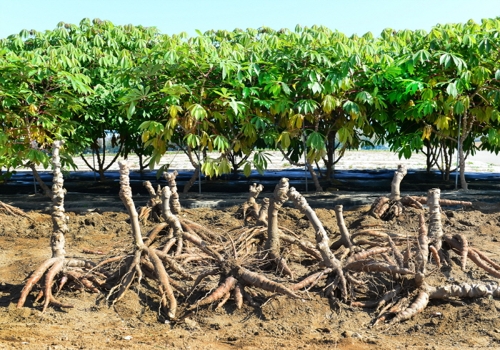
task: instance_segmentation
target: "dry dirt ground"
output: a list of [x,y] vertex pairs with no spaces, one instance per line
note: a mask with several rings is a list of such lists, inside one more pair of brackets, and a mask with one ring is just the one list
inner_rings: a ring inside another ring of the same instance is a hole
[[[127,293],[126,298],[114,305],[106,304],[105,295],[76,291],[64,290],[59,297],[62,301],[73,304],[75,308],[67,309],[50,308],[42,314],[40,304],[34,304],[35,293],[31,293],[24,308],[17,309],[16,304],[24,281],[41,262],[50,257],[49,239],[52,228],[50,214],[38,211],[30,211],[29,219],[0,214],[0,349],[195,349],[372,349],[451,349],[500,347],[500,301],[489,298],[470,300],[432,301],[426,309],[411,320],[389,327],[385,325],[371,327],[371,322],[377,314],[374,309],[353,307],[346,303],[331,304],[320,294],[325,284],[320,284],[307,292],[300,292],[302,299],[292,299],[255,290],[258,307],[252,307],[246,304],[239,311],[231,300],[222,308],[216,310],[216,304],[202,307],[185,317],[182,322],[166,322],[159,313],[159,302],[147,280]],[[68,213],[70,220],[70,232],[67,236],[66,250],[69,256],[98,261],[129,249],[132,241],[128,216],[123,212]],[[443,215],[445,233],[463,233],[468,239],[471,246],[478,247],[495,261],[500,255],[500,205],[476,203],[473,209],[460,208],[446,209]],[[224,210],[202,208],[184,210],[182,215],[209,228],[222,236],[232,228],[242,227],[242,220],[237,214],[238,207],[230,207]],[[461,272],[459,257],[451,253],[452,265],[430,274],[427,281],[435,285],[476,281],[488,282],[496,280],[469,261],[465,272]],[[409,208],[401,217],[387,222],[370,219],[372,224],[386,232],[415,236],[418,229],[418,210]],[[279,214],[279,224],[288,228],[304,239],[314,242],[314,232],[306,217],[296,209],[284,208]],[[365,206],[344,211],[346,223],[351,232],[361,229],[369,208]],[[335,241],[339,235],[334,210],[316,209],[317,214],[330,234],[331,241]],[[296,258],[295,249],[287,248],[286,255],[292,269],[304,274],[315,269],[307,261]],[[215,277],[206,282],[200,293],[205,294],[218,283]],[[177,296],[180,304],[179,315],[194,301]],[[374,281],[369,297],[374,299],[383,292]],[[85,254],[85,249],[102,251],[105,255]],[[282,283],[287,284],[293,282],[283,278]],[[147,222],[144,232],[153,225]]]

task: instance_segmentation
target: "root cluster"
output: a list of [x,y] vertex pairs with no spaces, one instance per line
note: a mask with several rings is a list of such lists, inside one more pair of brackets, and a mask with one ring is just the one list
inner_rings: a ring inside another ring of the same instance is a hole
[[[383,211],[378,200],[367,214],[382,218],[388,210],[393,210],[391,215],[399,215],[410,202],[419,218],[418,235],[403,235],[365,227],[351,233],[344,220],[342,206],[336,206],[335,211],[339,233],[337,238],[331,243],[330,235],[304,197],[291,186],[286,178],[281,179],[271,197],[258,202],[261,186],[251,185],[249,198],[240,209],[242,219],[241,226],[228,230],[223,234],[216,234],[206,227],[189,220],[182,212],[175,182],[175,173],[165,175],[169,185],[154,190],[150,183],[145,184],[151,196],[148,206],[137,211],[132,200],[127,163],[120,163],[121,198],[130,216],[131,232],[131,245],[123,255],[109,257],[97,264],[66,259],[60,247],[53,257],[40,265],[27,282],[18,305],[22,306],[32,287],[45,276],[41,292],[45,299],[44,309],[49,305],[66,306],[55,299],[53,286],[56,278],[70,280],[91,291],[101,292],[110,303],[118,303],[132,286],[150,288],[156,293],[158,302],[161,306],[161,317],[177,321],[200,308],[211,307],[220,308],[229,301],[233,301],[236,308],[242,308],[245,303],[253,307],[259,307],[268,299],[279,295],[296,299],[308,299],[311,292],[316,292],[333,301],[332,305],[347,304],[353,307],[372,308],[376,310],[373,325],[386,323],[390,325],[407,320],[423,310],[431,300],[472,297],[500,296],[500,287],[494,283],[432,285],[427,278],[452,264],[450,253],[459,255],[461,268],[465,270],[469,260],[494,277],[500,278],[500,266],[477,248],[471,247],[464,235],[442,232],[439,189],[430,190],[425,198],[412,197],[412,201],[399,197],[399,183],[407,170],[400,166],[395,176],[399,182],[393,188],[389,206]],[[298,229],[293,231],[279,225],[280,212],[288,200],[304,214],[316,234],[311,240]],[[141,221],[156,221],[156,226],[143,235]],[[308,274],[299,268],[305,261],[308,266]]]

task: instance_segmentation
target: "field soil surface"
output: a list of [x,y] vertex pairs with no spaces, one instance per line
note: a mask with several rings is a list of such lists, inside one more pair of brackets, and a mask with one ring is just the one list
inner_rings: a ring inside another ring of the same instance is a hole
[[[301,299],[277,296],[255,289],[255,299],[260,306],[243,305],[239,311],[231,299],[221,308],[216,310],[216,303],[187,313],[186,308],[217,285],[218,276],[207,279],[198,294],[186,299],[176,294],[180,304],[178,314],[185,316],[178,322],[166,321],[159,313],[159,300],[148,280],[128,291],[124,299],[113,305],[106,302],[106,295],[64,289],[57,298],[75,307],[68,309],[50,308],[43,314],[39,303],[33,303],[37,292],[32,292],[23,308],[15,307],[25,280],[37,266],[51,255],[49,241],[52,228],[50,213],[46,210],[27,210],[28,218],[0,214],[0,349],[224,349],[427,349],[451,349],[500,347],[500,301],[491,298],[442,301],[431,301],[427,308],[411,320],[389,327],[385,324],[370,327],[377,313],[374,309],[354,307],[348,303],[332,303],[322,295],[323,281],[309,291],[299,291]],[[132,245],[131,231],[128,215],[122,210],[68,212],[70,231],[66,238],[67,256],[97,261],[131,250]],[[495,261],[500,255],[500,208],[498,204],[476,201],[472,208],[444,208],[443,221],[445,233],[463,233],[471,246],[479,248]],[[414,238],[418,231],[418,209],[408,209],[398,218],[385,222],[367,216],[368,205],[349,208],[344,213],[347,226],[352,233],[367,226]],[[243,222],[235,205],[222,210],[210,208],[186,209],[181,215],[206,227],[218,234],[225,235],[232,229],[242,227]],[[452,264],[448,267],[435,270],[427,277],[427,282],[434,285],[468,282],[487,282],[496,280],[469,261],[464,272],[460,269],[459,257],[450,252]],[[303,239],[314,242],[314,231],[305,216],[297,210],[287,207],[280,210],[279,223]],[[293,270],[301,276],[318,269],[292,249],[285,247],[284,254]],[[316,207],[316,212],[329,233],[331,242],[339,237],[334,210]],[[88,196],[70,199],[79,203],[66,203],[70,207],[100,207]],[[385,291],[378,289],[380,284],[374,278],[369,293],[359,298],[375,299]],[[105,255],[87,254],[86,250],[102,251]],[[152,227],[154,223],[145,223],[143,233]],[[281,282],[288,285],[294,281],[282,277]],[[118,199],[115,207],[121,207]],[[268,270],[269,277],[276,279]]]

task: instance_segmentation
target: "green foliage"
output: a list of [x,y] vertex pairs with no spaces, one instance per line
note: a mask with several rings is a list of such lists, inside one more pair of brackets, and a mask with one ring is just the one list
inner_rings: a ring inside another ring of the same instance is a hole
[[[153,28],[138,26],[116,26],[108,21],[83,19],[78,25],[60,23],[56,29],[42,33],[25,31],[0,41],[0,120],[4,129],[0,134],[0,165],[12,169],[24,162],[47,164],[46,151],[54,139],[65,139],[68,153],[74,156],[87,147],[97,148],[98,140],[110,131],[117,135],[114,140],[125,156],[130,152],[151,156],[150,166],[154,167],[172,144],[187,153],[194,164],[198,160],[193,153],[219,152],[205,160],[200,169],[208,176],[217,176],[242,168],[247,177],[253,167],[261,173],[268,165],[267,155],[259,149],[280,147],[295,159],[301,159],[305,152],[310,162],[323,159],[328,169],[338,141],[346,148],[357,148],[364,139],[387,144],[402,157],[409,157],[427,142],[438,144],[444,139],[463,143],[464,147],[474,147],[468,140],[480,137],[486,149],[499,150],[500,62],[498,35],[500,20],[492,19],[477,23],[438,25],[429,32],[384,30],[378,39],[370,34],[348,37],[341,33],[319,26],[277,31],[268,28],[200,33],[195,37],[162,35]],[[458,124],[464,122],[458,136]]]

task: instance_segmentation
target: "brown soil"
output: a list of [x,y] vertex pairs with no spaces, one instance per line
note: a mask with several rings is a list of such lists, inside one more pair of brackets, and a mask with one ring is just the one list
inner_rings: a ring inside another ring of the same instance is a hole
[[[256,308],[246,305],[239,311],[231,300],[221,310],[215,310],[215,305],[203,307],[186,317],[183,322],[168,323],[160,316],[158,299],[146,281],[138,288],[128,291],[125,299],[112,306],[107,304],[103,295],[81,292],[63,291],[59,297],[62,301],[73,304],[75,308],[63,310],[51,307],[43,314],[39,304],[33,304],[35,292],[29,296],[25,307],[17,310],[16,303],[26,278],[39,264],[50,256],[49,239],[52,228],[50,215],[32,210],[27,219],[0,214],[0,349],[98,349],[102,348],[119,349],[173,348],[178,349],[322,349],[415,348],[443,349],[472,347],[476,348],[500,346],[500,301],[491,299],[464,300],[450,302],[433,300],[426,309],[411,320],[388,328],[384,325],[371,329],[370,324],[376,314],[372,309],[355,308],[345,304],[331,305],[327,299],[321,296],[321,287],[302,294],[303,299],[296,300],[283,296],[271,297],[258,289],[256,298],[263,306]],[[70,214],[70,232],[67,236],[66,252],[71,256],[100,261],[103,256],[82,253],[84,249],[101,250],[109,257],[130,248],[131,238],[127,214],[122,212]],[[495,260],[499,255],[500,249],[500,205],[476,205],[474,209],[446,210],[445,233],[464,233],[471,245],[477,247]],[[229,229],[242,226],[241,219],[237,218],[237,206],[223,210],[201,208],[184,210],[183,215],[222,234]],[[427,281],[435,285],[457,282],[496,280],[468,261],[466,274],[461,271],[459,257],[451,253],[453,265],[433,274]],[[313,241],[314,233],[306,218],[298,210],[285,208],[280,215],[280,224]],[[415,236],[418,228],[417,210],[408,209],[403,216],[388,222],[376,221],[387,231]],[[344,211],[347,227],[353,232],[366,220],[367,206]],[[338,235],[334,210],[316,209],[317,213],[334,241]],[[289,250],[286,257],[292,261],[291,268],[303,275],[311,267],[292,258],[294,251]],[[190,303],[179,297],[181,314]],[[203,293],[207,293],[218,279],[212,278]]]

